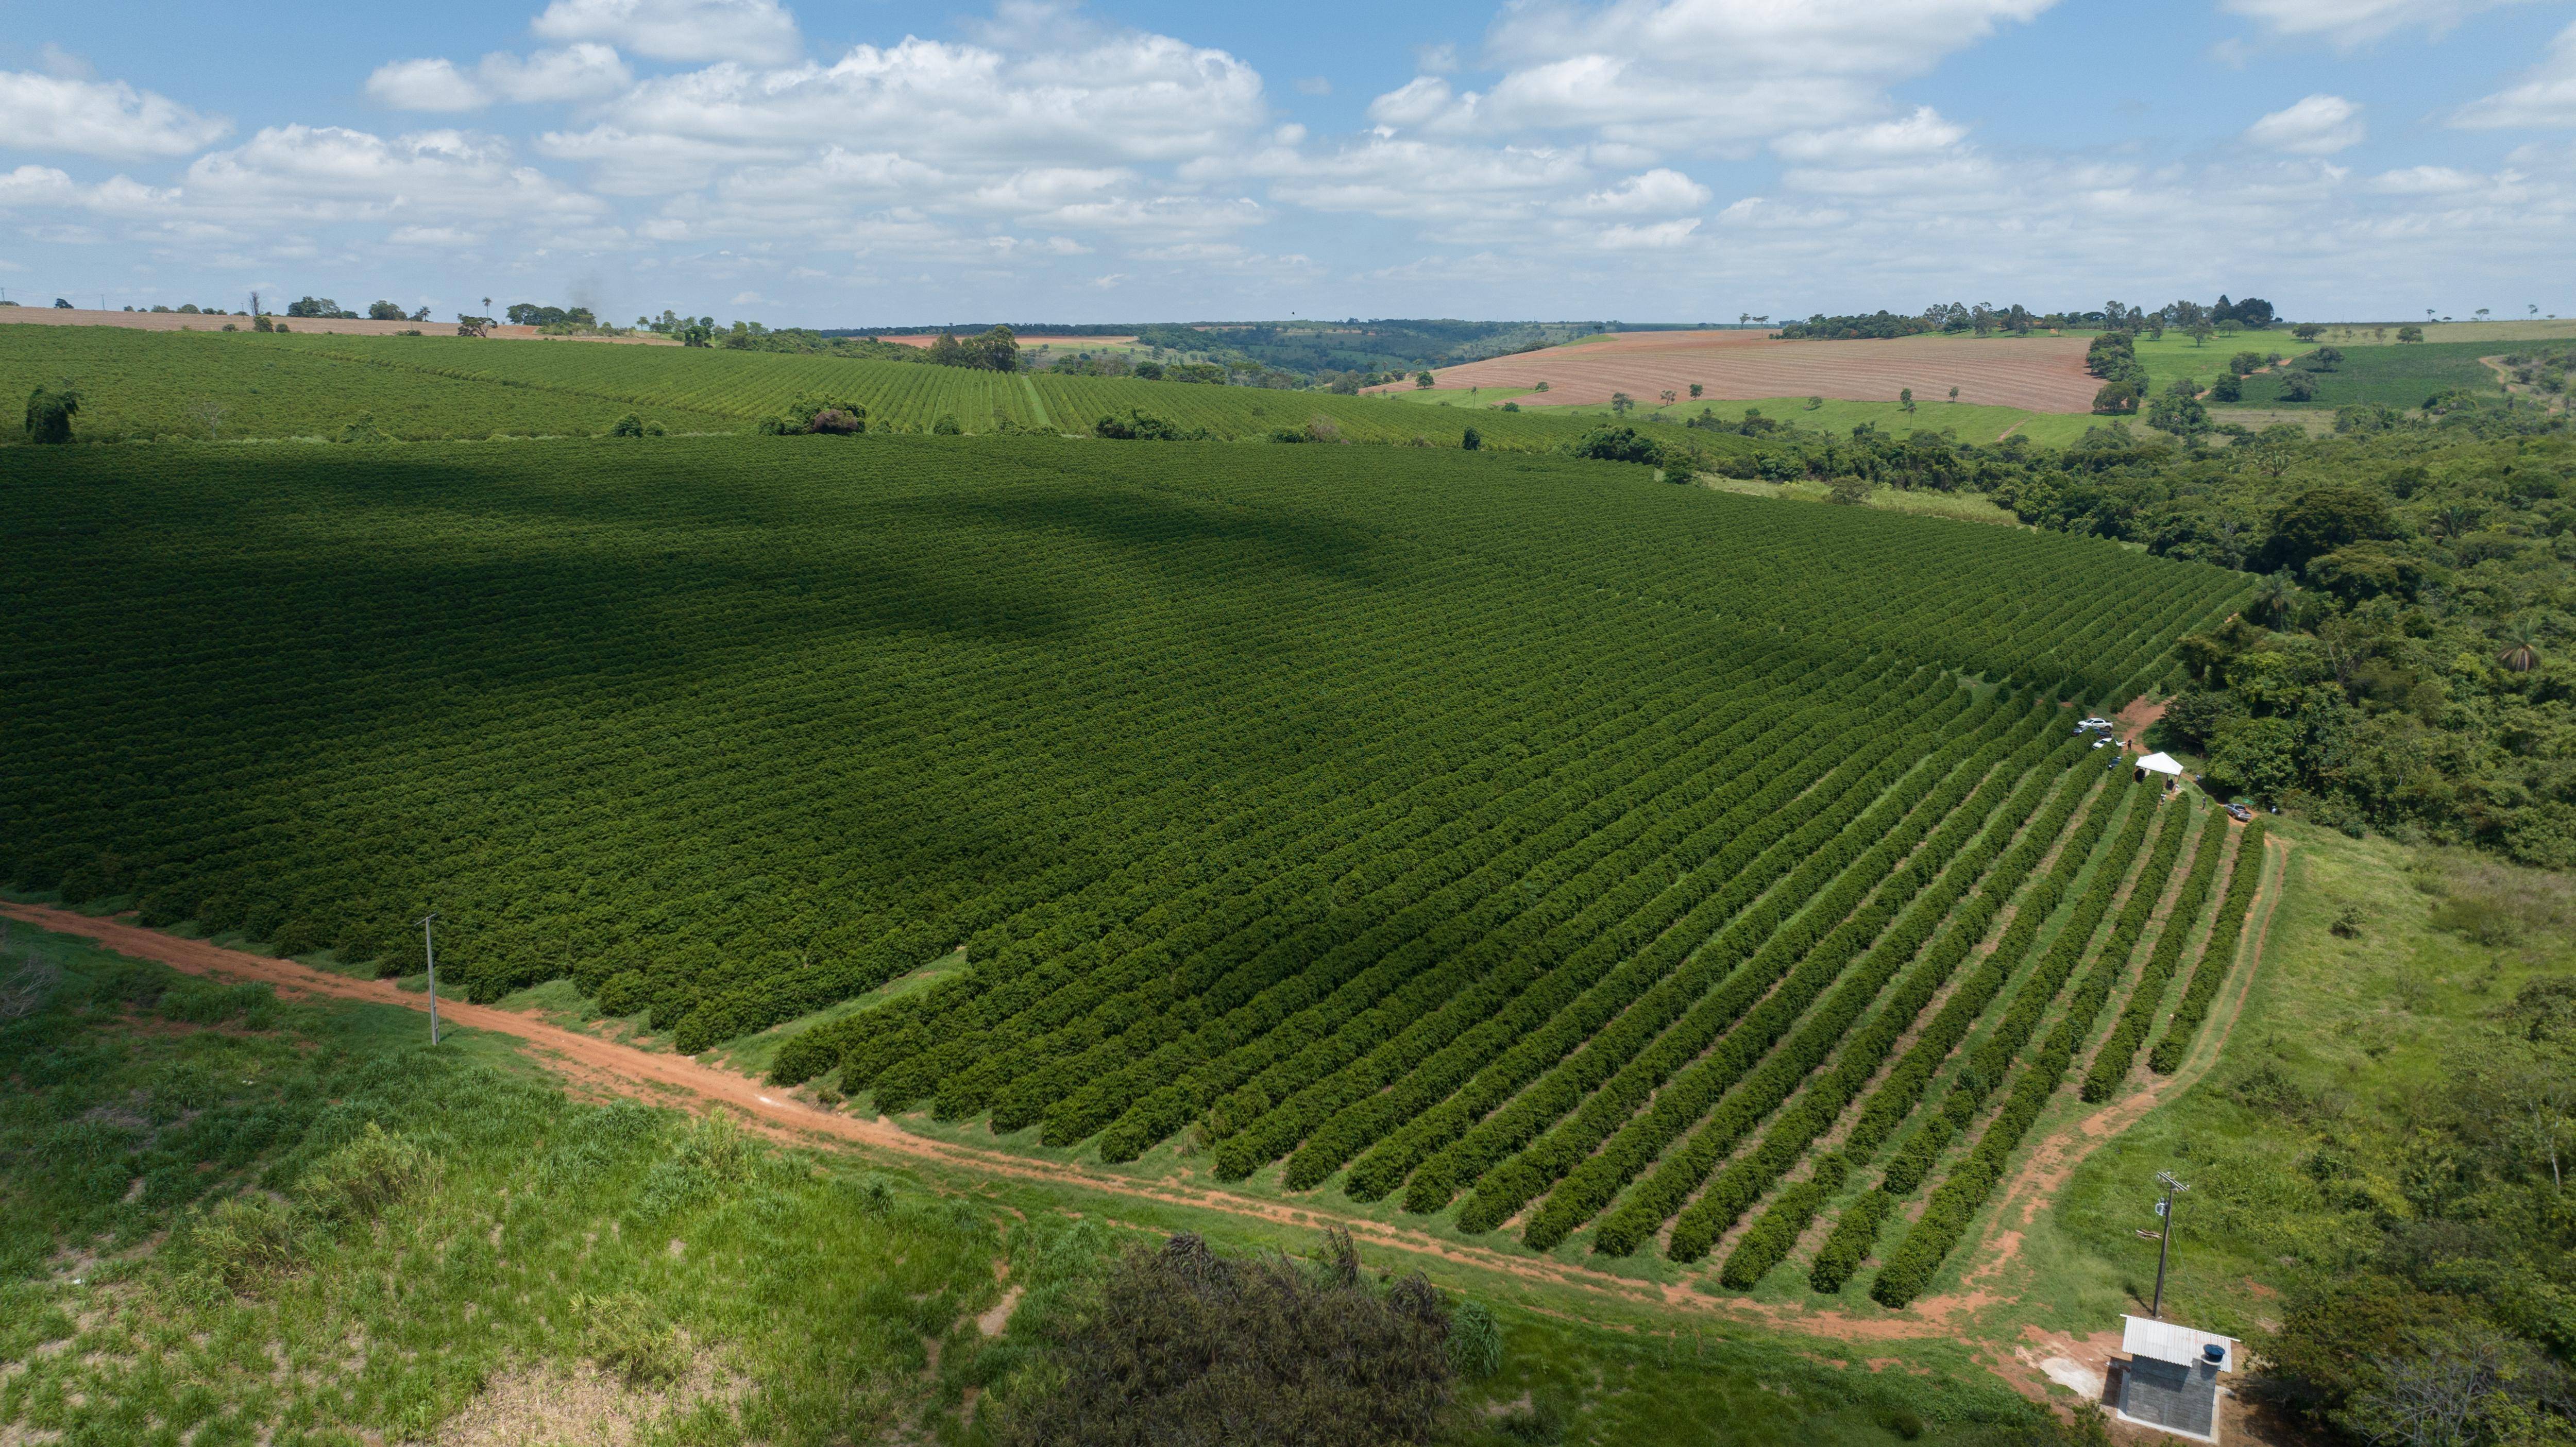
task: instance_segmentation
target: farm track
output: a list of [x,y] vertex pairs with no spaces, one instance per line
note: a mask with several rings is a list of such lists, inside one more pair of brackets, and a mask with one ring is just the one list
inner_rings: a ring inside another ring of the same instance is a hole
[[[1146,1181],[1079,1164],[1053,1163],[914,1135],[885,1118],[861,1119],[772,1094],[755,1079],[673,1054],[656,1053],[578,1033],[529,1014],[452,1000],[441,1002],[441,1017],[456,1026],[512,1036],[533,1046],[528,1057],[579,1087],[701,1109],[726,1106],[778,1138],[879,1151],[987,1175],[1075,1186],[1112,1195],[1300,1227],[1339,1226],[1373,1244],[1629,1305],[1658,1306],[1837,1341],[1890,1341],[1955,1337],[1960,1317],[2002,1299],[1985,1290],[1921,1299],[1902,1315],[1858,1317],[1843,1312],[1770,1306],[1705,1292],[1688,1283],[1648,1283],[1557,1261],[1486,1249],[1317,1205],[1290,1204],[1185,1183]],[[368,981],[156,931],[122,918],[101,918],[52,907],[0,901],[0,915],[196,975],[269,984],[282,993],[390,1005],[425,1012],[428,1002],[385,981]],[[2004,1204],[2022,1203],[2022,1220],[2032,1219],[2090,1150],[2169,1091],[2189,1088],[2213,1063],[2245,1004],[2279,892],[2278,882],[2255,925],[2253,957],[2240,972],[2223,1015],[2178,1074],[2053,1135],[2037,1149],[2054,1152],[2045,1171],[2025,1166]],[[1989,1230],[2000,1258],[1974,1269],[1973,1280],[1987,1278],[2017,1254],[2018,1236]]]

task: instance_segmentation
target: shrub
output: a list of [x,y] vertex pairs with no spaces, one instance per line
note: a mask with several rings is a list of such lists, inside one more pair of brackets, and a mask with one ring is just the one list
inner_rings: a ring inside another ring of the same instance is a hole
[[371,1222],[431,1175],[432,1163],[425,1151],[407,1138],[386,1134],[377,1123],[369,1121],[361,1136],[329,1154],[300,1180],[293,1191],[297,1200],[318,1219],[335,1222]]
[[1115,440],[1182,440],[1184,434],[1176,424],[1158,415],[1131,406],[1124,414],[1107,414],[1095,422],[1093,432],[1096,437]]
[[290,1208],[267,1196],[235,1197],[221,1202],[189,1228],[176,1254],[176,1283],[183,1294],[202,1301],[253,1295],[291,1273],[297,1264],[303,1231]]
[[947,436],[955,436],[962,435],[963,429],[957,418],[952,414],[942,414],[934,422],[931,429],[932,435]]
[[1281,1256],[1226,1259],[1189,1232],[1177,1234],[1159,1251],[1134,1250],[1113,1266],[1088,1309],[1065,1310],[1046,1328],[1063,1376],[1054,1389],[1015,1404],[996,1435],[1001,1442],[1061,1447],[1158,1442],[1233,1441],[1337,1447],[1347,1443],[1421,1443],[1431,1441],[1451,1397],[1450,1316],[1440,1296],[1416,1273],[1380,1289],[1367,1279],[1346,1233],[1328,1235],[1321,1260],[1305,1270]]
[[2113,379],[2098,389],[2092,404],[2092,411],[2099,415],[2128,415],[2137,412],[2139,404],[2139,394],[2134,384],[2125,379]]
[[57,392],[40,385],[31,391],[26,407],[25,430],[30,441],[39,444],[67,444],[72,440],[71,419],[81,409],[77,391],[67,388]]
[[624,1292],[609,1296],[574,1295],[572,1305],[583,1326],[586,1349],[602,1369],[618,1375],[632,1386],[666,1385],[685,1375],[691,1359],[676,1327],[639,1293]]
[[612,424],[606,436],[622,438],[635,438],[666,435],[666,428],[659,422],[646,422],[633,412],[622,416]]

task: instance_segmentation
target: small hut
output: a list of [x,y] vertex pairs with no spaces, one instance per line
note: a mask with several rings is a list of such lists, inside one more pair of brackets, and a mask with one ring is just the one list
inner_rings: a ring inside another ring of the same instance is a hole
[[2119,1417],[2125,1421],[2205,1442],[2218,1440],[2217,1398],[2219,1375],[2237,1370],[2238,1344],[2234,1339],[2150,1317],[2126,1316],[2122,1349],[2129,1361],[2115,1365],[2119,1373],[2110,1393]]

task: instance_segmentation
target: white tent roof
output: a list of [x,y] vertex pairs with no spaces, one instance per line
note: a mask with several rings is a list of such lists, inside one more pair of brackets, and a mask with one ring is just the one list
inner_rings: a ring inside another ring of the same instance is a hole
[[2203,1348],[2213,1345],[2221,1347],[2225,1353],[2217,1365],[2220,1371],[2236,1371],[2236,1339],[2152,1318],[2124,1316],[2123,1352],[2128,1355],[2183,1365],[2198,1365],[2204,1358]]
[[2150,772],[2179,776],[2184,772],[2183,767],[2175,760],[2167,754],[2159,752],[2146,756],[2138,761],[2137,767]]

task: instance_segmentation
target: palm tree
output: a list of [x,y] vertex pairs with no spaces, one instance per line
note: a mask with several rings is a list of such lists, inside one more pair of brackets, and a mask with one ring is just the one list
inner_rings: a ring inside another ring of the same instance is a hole
[[2535,669],[2541,661],[2534,642],[2535,630],[2527,620],[2515,622],[2507,631],[2507,637],[2512,640],[2511,645],[2497,656],[2497,664],[2511,671],[2526,673]]
[[2298,591],[2289,571],[2285,568],[2260,578],[2251,607],[2258,617],[2267,623],[2278,622],[2286,617]]
[[2475,511],[2454,503],[2437,510],[2432,519],[2438,531],[2447,536],[2455,539],[2474,529],[2480,518]]

